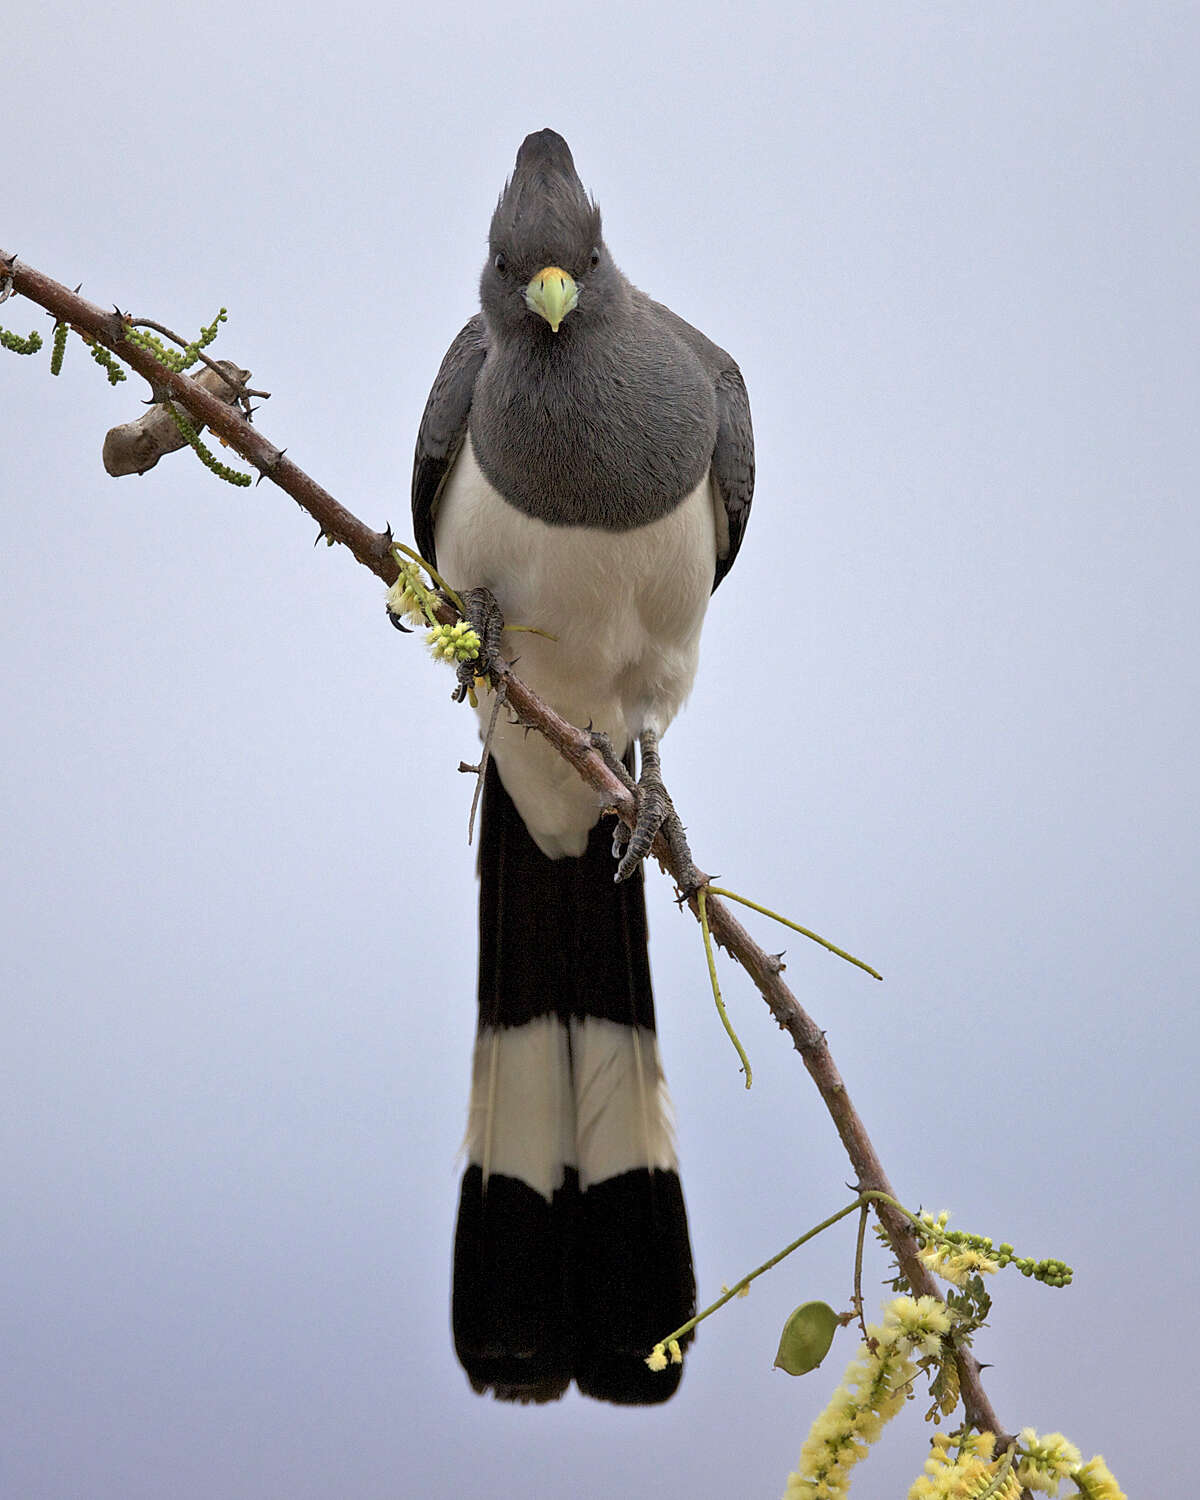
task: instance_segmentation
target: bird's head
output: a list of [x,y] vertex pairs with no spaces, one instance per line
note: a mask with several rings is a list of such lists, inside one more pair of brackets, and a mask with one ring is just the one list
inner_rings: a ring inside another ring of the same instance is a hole
[[602,241],[600,211],[582,187],[566,140],[550,129],[529,135],[520,147],[513,172],[493,215],[489,238],[489,258],[481,277],[481,302],[490,325],[499,333],[538,339],[555,335],[589,316],[599,316],[621,280]]

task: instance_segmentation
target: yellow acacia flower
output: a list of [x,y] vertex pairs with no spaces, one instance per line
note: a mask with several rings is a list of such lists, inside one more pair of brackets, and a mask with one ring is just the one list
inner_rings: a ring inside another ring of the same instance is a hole
[[1082,1460],[1079,1450],[1059,1432],[1040,1436],[1031,1427],[1022,1428],[1018,1442],[1019,1456],[1016,1467],[1017,1476],[1023,1485],[1032,1490],[1040,1490],[1053,1496],[1058,1494],[1059,1482],[1081,1466]]
[[949,1333],[953,1325],[953,1315],[947,1306],[936,1298],[925,1296],[918,1298],[905,1296],[894,1299],[887,1308],[881,1336],[885,1338],[902,1336],[916,1352],[924,1355],[937,1354],[943,1337]]
[[[989,1494],[989,1500],[1017,1500],[1021,1487],[1011,1468],[997,1488],[992,1489],[1003,1470],[1003,1460],[994,1460],[995,1435],[991,1433],[974,1433],[958,1439],[941,1433],[934,1437],[923,1475],[916,1480],[909,1490],[907,1500],[976,1500],[980,1495]],[[958,1455],[951,1455],[950,1448],[953,1443],[959,1447]]]
[[963,1285],[971,1274],[995,1274],[999,1269],[999,1261],[975,1249],[947,1244],[928,1244],[918,1252],[918,1257],[930,1271],[957,1286]]
[[455,662],[472,660],[479,655],[481,643],[478,635],[473,628],[462,620],[452,624],[438,624],[427,632],[426,640],[434,656]]
[[386,603],[389,613],[417,625],[423,625],[428,623],[421,607],[420,599],[411,587],[410,580],[401,574],[388,592]]
[[1127,1500],[1116,1479],[1108,1468],[1102,1456],[1096,1455],[1086,1463],[1072,1471],[1070,1476],[1085,1500]]
[[803,1445],[798,1468],[788,1478],[785,1500],[840,1500],[849,1493],[850,1471],[865,1455],[881,1433],[884,1424],[904,1406],[917,1373],[912,1355],[937,1352],[953,1325],[953,1313],[935,1297],[898,1297],[886,1306],[881,1324],[867,1328],[868,1342],[861,1344],[825,1410],[816,1419]]

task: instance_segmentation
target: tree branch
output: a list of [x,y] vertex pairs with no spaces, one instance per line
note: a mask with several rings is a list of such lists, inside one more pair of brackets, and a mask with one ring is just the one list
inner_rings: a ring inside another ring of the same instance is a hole
[[390,585],[398,574],[390,552],[391,532],[373,532],[263,436],[237,410],[218,399],[189,376],[168,370],[149,353],[124,339],[125,317],[118,311],[101,308],[0,249],[0,279],[11,276],[13,289],[48,310],[54,317],[105,346],[148,381],[154,402],[169,398],[184,407],[197,422],[207,426],[256,469],[296,500],[319,524],[322,534],[348,547],[357,560]]
[[[124,339],[125,319],[119,311],[105,311],[13,256],[0,252],[0,283],[11,277],[13,289],[109,349],[149,382],[155,402],[170,397],[291,497],[317,521],[323,535],[346,546],[360,563],[389,585],[397,578],[390,530],[373,532],[263,436],[235,410],[188,376],[166,369],[147,352]],[[782,962],[755,942],[721,899],[708,894],[705,907],[712,936],[748,973],[779,1024],[791,1037],[832,1118],[855,1173],[857,1190],[896,1194],[834,1062],[823,1033],[782,980]],[[506,664],[501,665],[507,703],[521,721],[541,733],[595,790],[599,806],[613,809],[631,828],[637,818],[634,797],[609,770],[586,732],[567,722],[537,696]],[[916,1242],[908,1221],[884,1204],[876,1208],[903,1274],[917,1296],[941,1297],[936,1281],[918,1257]],[[968,1350],[958,1354],[962,1400],[970,1425],[1007,1440],[980,1381],[980,1367]],[[659,834],[651,851],[681,891],[689,888],[687,872],[675,870],[665,840]],[[693,892],[687,902],[698,919],[697,899]]]

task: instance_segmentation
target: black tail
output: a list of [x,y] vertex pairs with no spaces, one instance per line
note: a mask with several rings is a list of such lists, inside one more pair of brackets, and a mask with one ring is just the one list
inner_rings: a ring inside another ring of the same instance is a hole
[[610,826],[596,826],[581,857],[549,860],[535,845],[491,763],[484,790],[480,848],[479,1021],[468,1133],[468,1164],[462,1184],[454,1257],[453,1325],[456,1350],[474,1388],[506,1400],[545,1401],[560,1398],[573,1378],[584,1394],[617,1403],[650,1404],[668,1399],[679,1383],[679,1365],[655,1374],[644,1363],[655,1342],[693,1315],[696,1300],[690,1246],[655,1035],[642,874],[615,885]]

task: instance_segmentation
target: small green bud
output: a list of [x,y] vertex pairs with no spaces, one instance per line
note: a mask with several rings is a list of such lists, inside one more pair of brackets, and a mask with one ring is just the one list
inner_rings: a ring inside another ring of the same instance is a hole
[[59,322],[55,324],[51,364],[51,374],[57,376],[61,372],[69,330],[68,324],[64,322]]
[[26,339],[8,330],[0,328],[0,345],[14,353],[25,355],[36,354],[42,347],[42,337],[36,330],[32,331]]

